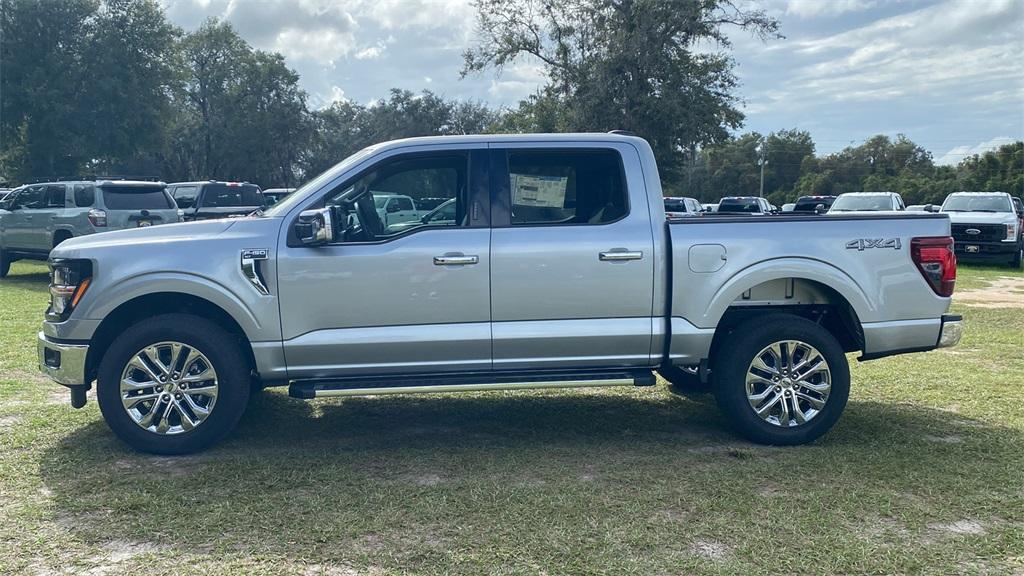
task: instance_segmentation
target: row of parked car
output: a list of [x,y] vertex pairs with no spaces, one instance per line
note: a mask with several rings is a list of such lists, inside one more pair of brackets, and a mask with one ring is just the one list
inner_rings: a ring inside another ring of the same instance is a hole
[[892,192],[858,192],[829,196],[803,196],[779,209],[762,197],[724,197],[716,204],[702,204],[695,199],[684,197],[666,197],[664,201],[668,219],[690,218],[709,215],[794,216],[864,213],[939,212],[949,214],[957,256],[966,259],[990,261],[1006,263],[1016,269],[1024,268],[1024,200],[1004,192],[959,192],[948,195],[942,205],[906,205],[899,193]]
[[0,193],[0,277],[7,274],[11,262],[21,259],[46,259],[51,249],[70,238],[101,232],[187,221],[244,216],[277,203],[295,189],[275,189],[261,190],[259,186],[245,182],[204,181],[171,183],[131,180],[85,180],[33,183]]
[[[187,221],[241,217],[274,205],[293,192],[294,188],[263,189],[249,182],[205,181],[171,183],[131,180],[101,180],[96,181],[64,181],[29,184],[10,190],[0,190],[0,277],[6,275],[12,262],[21,259],[45,260],[53,248],[69,238],[101,232]],[[385,192],[373,192],[376,210],[387,230],[395,233],[405,227],[423,224],[447,224],[455,221],[455,204],[453,199],[424,197],[415,202],[410,196]]]

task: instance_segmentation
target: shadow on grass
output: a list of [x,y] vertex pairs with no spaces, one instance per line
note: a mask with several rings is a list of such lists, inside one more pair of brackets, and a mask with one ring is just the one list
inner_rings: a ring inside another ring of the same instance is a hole
[[[1004,476],[1023,443],[1020,432],[917,406],[851,402],[838,428],[814,445],[792,448],[759,447],[732,437],[714,406],[667,394],[517,394],[511,395],[392,397],[308,403],[270,392],[255,400],[235,435],[205,454],[165,459],[136,453],[119,443],[101,420],[79,428],[44,453],[39,472],[55,503],[57,520],[86,541],[134,540],[188,551],[224,549],[270,552],[292,559],[427,566],[445,562],[445,549],[474,550],[508,536],[542,543],[551,522],[559,525],[557,538],[589,539],[596,525],[629,521],[617,509],[646,519],[673,502],[687,501],[725,507],[738,490],[756,496],[766,479],[784,485],[797,476],[803,486],[823,486],[851,492],[868,486],[883,492],[932,494],[958,491],[966,497]],[[751,514],[751,502],[742,498],[724,513]],[[431,530],[445,545],[437,546],[414,539]],[[188,532],[187,540],[169,535]]]

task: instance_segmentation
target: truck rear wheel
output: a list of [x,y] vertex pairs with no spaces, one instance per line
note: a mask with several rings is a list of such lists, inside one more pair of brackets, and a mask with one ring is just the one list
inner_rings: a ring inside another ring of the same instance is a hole
[[842,348],[834,336],[822,327],[804,318],[789,314],[771,314],[743,323],[731,331],[720,344],[712,366],[715,376],[714,394],[721,409],[728,416],[733,427],[743,436],[756,443],[776,445],[797,445],[813,441],[831,429],[845,408],[849,393],[850,380],[848,363]]
[[128,328],[108,348],[99,366],[97,397],[104,419],[119,438],[138,450],[156,454],[183,454],[203,450],[227,435],[236,425],[246,407],[250,391],[250,369],[235,337],[205,318],[184,314],[166,314],[146,319]]

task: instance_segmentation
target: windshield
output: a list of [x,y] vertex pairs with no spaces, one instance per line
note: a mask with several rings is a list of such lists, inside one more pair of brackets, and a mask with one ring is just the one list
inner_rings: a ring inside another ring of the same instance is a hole
[[202,202],[203,207],[213,208],[222,207],[258,207],[264,204],[262,194],[257,186],[249,184],[234,185],[220,184],[210,184],[205,187]]
[[665,210],[671,212],[687,212],[686,202],[682,200],[672,200],[666,199],[664,202]]
[[110,210],[160,210],[174,208],[173,204],[163,188],[149,187],[132,187],[119,186],[115,187],[103,187],[103,201],[106,208]]
[[954,195],[947,198],[942,207],[941,212],[1012,212],[1013,208],[1007,197],[999,195],[962,195],[956,196]]
[[378,146],[370,146],[351,155],[297,189],[272,207],[264,211],[262,215],[271,217],[285,214],[296,204],[303,200],[308,193],[322,187],[342,173],[346,171],[360,162],[377,150]]
[[844,195],[837,198],[831,207],[830,212],[853,211],[887,211],[892,210],[892,201],[888,195]]
[[753,213],[758,213],[762,211],[757,200],[752,198],[748,199],[736,198],[734,199],[724,199],[720,201],[718,208],[718,212],[730,212]]
[[833,204],[835,198],[799,198],[793,209],[794,212],[814,212],[818,205],[823,205],[826,210]]

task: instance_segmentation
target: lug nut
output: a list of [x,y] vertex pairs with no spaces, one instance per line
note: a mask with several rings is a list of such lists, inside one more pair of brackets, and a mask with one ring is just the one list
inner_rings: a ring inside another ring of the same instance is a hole
[[177,400],[181,400],[183,396],[179,393],[177,393],[176,395],[175,393],[175,397]]
[[159,381],[162,382],[166,382],[167,379],[165,375],[161,375],[160,377],[159,375]]
[[170,397],[170,394],[166,394],[166,393],[161,395],[161,400],[165,401],[169,401]]
[[157,393],[163,392],[163,387],[157,386],[155,389]]
[[782,390],[781,386],[776,386],[775,389],[776,392],[780,392]]

